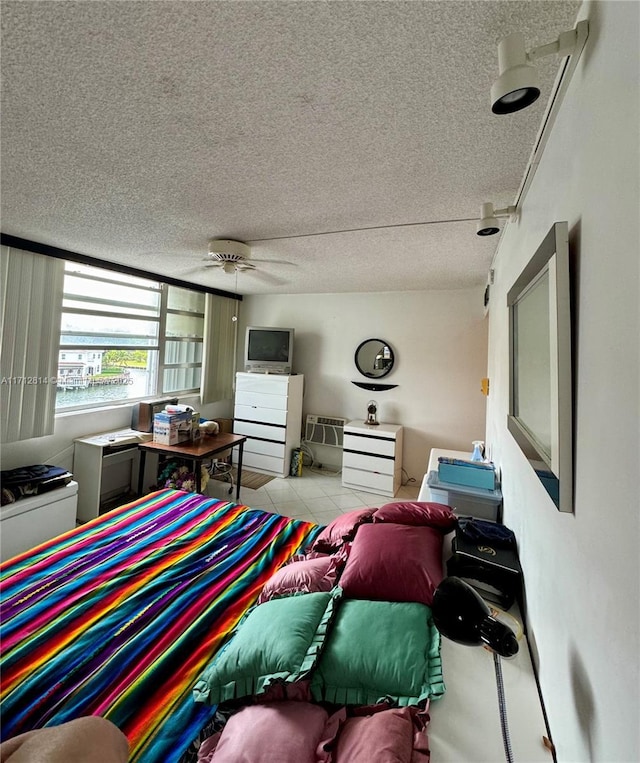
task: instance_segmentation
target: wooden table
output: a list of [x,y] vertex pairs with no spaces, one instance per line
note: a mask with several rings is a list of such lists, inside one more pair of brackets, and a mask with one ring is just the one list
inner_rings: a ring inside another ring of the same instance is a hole
[[239,501],[242,470],[243,449],[246,436],[227,433],[219,433],[213,436],[204,436],[196,442],[186,442],[174,445],[167,445],[154,442],[139,443],[140,459],[138,482],[138,495],[143,496],[143,490],[145,463],[147,452],[169,455],[190,460],[194,465],[194,472],[196,480],[195,491],[199,493],[201,489],[201,466],[202,462],[224,451],[238,447],[236,490],[236,501]]

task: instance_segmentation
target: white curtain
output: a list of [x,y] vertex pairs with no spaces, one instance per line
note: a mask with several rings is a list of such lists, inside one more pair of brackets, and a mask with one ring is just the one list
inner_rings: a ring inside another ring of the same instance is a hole
[[204,348],[201,387],[201,402],[205,404],[232,398],[236,359],[237,333],[237,300],[210,294],[206,294]]
[[64,260],[2,246],[0,253],[2,282],[1,307],[0,371],[2,378],[0,393],[2,416],[0,423],[0,442],[12,442],[52,434],[54,426],[55,407],[64,271]]

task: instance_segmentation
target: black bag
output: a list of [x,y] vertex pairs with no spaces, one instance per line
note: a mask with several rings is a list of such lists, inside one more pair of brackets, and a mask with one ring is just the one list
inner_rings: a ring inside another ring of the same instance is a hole
[[32,465],[0,472],[0,480],[2,491],[1,505],[12,503],[22,498],[43,493],[53,489],[67,485],[73,478],[73,474],[63,468],[50,465]]
[[515,535],[509,528],[501,524],[469,517],[460,517],[458,523],[458,530],[466,540],[475,543],[486,543],[495,547],[515,550],[517,546]]
[[522,594],[522,571],[518,558],[514,533],[506,526],[474,519],[466,523],[460,518],[452,544],[452,555],[446,562],[447,574],[459,577],[476,589],[482,597],[498,604],[505,609],[509,609]]

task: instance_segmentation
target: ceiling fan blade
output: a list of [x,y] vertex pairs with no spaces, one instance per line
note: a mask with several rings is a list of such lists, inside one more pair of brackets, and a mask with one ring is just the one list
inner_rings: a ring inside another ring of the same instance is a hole
[[256,269],[252,274],[261,280],[266,281],[275,285],[281,285],[286,283],[286,281],[282,279],[276,277],[264,271]]
[[236,268],[241,271],[250,270],[254,270],[257,268],[252,263],[244,262],[236,264]]
[[292,262],[288,261],[268,259],[263,259],[251,258],[251,262],[269,263],[276,264],[281,264],[286,265],[297,266],[297,263]]

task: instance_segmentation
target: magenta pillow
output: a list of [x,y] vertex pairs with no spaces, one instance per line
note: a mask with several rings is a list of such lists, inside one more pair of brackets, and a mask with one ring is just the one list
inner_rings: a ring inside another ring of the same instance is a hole
[[354,539],[349,557],[339,582],[345,596],[349,598],[401,602],[416,602],[431,605],[435,590],[443,578],[443,533],[431,527],[386,523],[375,523],[361,526]]
[[452,509],[448,505],[432,502],[394,502],[385,505],[375,510],[373,517],[373,522],[388,522],[409,525],[424,525],[440,529],[445,532],[453,530],[457,523],[457,518]]
[[370,522],[375,509],[367,508],[350,511],[337,518],[327,525],[314,542],[312,546],[312,551],[330,551],[338,549],[345,541],[352,540],[359,526],[366,522]]
[[258,600],[258,605],[273,598],[300,593],[328,592],[334,587],[337,575],[337,568],[336,561],[333,556],[325,556],[293,562],[282,567],[270,578],[264,586]]
[[383,710],[372,715],[348,718],[340,730],[334,752],[333,763],[353,763],[357,761],[384,761],[384,763],[428,763],[430,756],[426,728],[426,714],[414,706]]
[[198,754],[198,763],[298,763],[329,763],[332,755],[323,748],[330,747],[335,737],[338,724],[329,722],[328,714],[321,706],[306,702],[286,701],[273,703],[247,706],[229,718],[223,730],[205,740],[200,747]]

